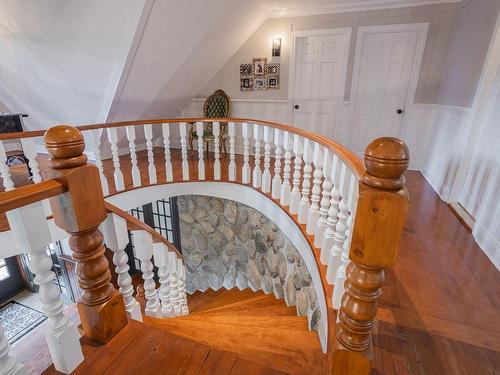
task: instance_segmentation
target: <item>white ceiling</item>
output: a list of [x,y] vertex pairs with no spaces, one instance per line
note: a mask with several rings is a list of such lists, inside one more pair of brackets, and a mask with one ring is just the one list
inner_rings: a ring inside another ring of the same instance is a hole
[[406,7],[433,4],[459,2],[462,0],[306,0],[262,0],[271,10],[269,17],[282,17],[306,15],[330,13],[335,13],[356,11],[382,9]]

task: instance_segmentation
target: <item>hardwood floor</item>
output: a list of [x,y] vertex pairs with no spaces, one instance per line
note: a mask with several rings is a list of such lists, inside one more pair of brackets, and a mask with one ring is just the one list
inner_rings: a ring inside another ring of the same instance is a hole
[[[131,320],[125,328],[114,338],[107,345],[96,348],[84,342],[83,347],[84,355],[86,359],[72,374],[77,375],[130,374],[171,374],[242,375],[246,374],[267,375],[279,375],[284,373],[265,367],[261,363],[251,362],[229,352],[223,351],[177,336],[168,333],[163,330]],[[51,366],[43,373],[44,375],[61,374]]]
[[[373,374],[500,374],[500,274],[474,241],[473,237],[440,199],[420,172],[406,172],[407,184],[410,194],[410,210],[401,242],[399,255],[395,268],[386,272],[386,279],[379,305],[378,320],[373,339],[374,349]],[[161,182],[164,178],[163,149],[155,149],[156,166]],[[127,157],[121,157],[121,163],[125,176],[125,186],[131,186],[130,170],[130,162]],[[139,164],[143,182],[147,182],[147,162],[144,152],[139,152]],[[111,190],[115,187],[112,178],[112,162],[108,160],[104,164]],[[225,341],[224,351],[236,352],[240,343]],[[191,178],[196,178],[196,161],[192,160],[190,164]],[[180,178],[181,171],[177,165],[173,172],[176,179]],[[212,178],[212,169],[207,165],[207,180]],[[212,336],[204,339],[220,340],[214,330]],[[173,161],[180,159],[174,149]],[[39,158],[42,169],[47,160]],[[227,171],[226,160],[223,160],[223,171]],[[22,182],[21,171],[15,178]],[[28,354],[18,358],[31,358]],[[238,180],[242,171],[238,168]]]

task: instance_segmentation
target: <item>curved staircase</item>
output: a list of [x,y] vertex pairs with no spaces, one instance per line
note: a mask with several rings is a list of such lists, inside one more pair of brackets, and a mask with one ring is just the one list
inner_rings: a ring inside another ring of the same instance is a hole
[[307,317],[297,317],[295,307],[287,307],[283,300],[276,299],[273,295],[267,295],[262,292],[254,292],[249,289],[241,291],[237,289],[227,290],[223,289],[216,292],[209,290],[203,293],[196,292],[188,298],[190,315],[171,319],[162,319],[145,317],[145,323],[173,334],[208,346],[212,349],[234,353],[237,357],[281,372],[294,374],[307,372],[309,374],[319,374],[332,373],[326,371],[328,359],[328,355],[323,353],[316,332],[308,330]]

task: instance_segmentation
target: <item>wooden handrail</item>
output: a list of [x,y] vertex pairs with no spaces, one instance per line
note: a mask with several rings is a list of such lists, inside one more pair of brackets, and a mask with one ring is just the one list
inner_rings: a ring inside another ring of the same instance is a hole
[[65,186],[61,183],[55,180],[48,180],[39,183],[20,187],[13,190],[7,191],[0,193],[0,213],[6,212],[18,208],[64,193],[66,190]]
[[[247,118],[175,118],[173,119],[156,119],[142,120],[126,121],[85,125],[76,127],[81,131],[121,127],[135,125],[152,124],[152,125],[177,123],[184,122],[188,123],[193,122],[220,122],[251,123],[258,124],[286,131],[307,138],[316,142],[337,153],[355,174],[360,179],[364,172],[364,167],[361,159],[355,154],[342,145],[327,138],[309,131],[281,123]],[[12,133],[0,134],[0,141],[5,140],[38,137],[45,135],[45,130],[39,130],[37,131],[22,132]]]
[[175,252],[178,258],[183,259],[183,256],[177,248],[164,237],[148,225],[131,215],[112,204],[108,202],[105,202],[105,206],[108,211],[117,215],[124,219],[126,222],[134,227],[147,232],[153,237],[154,242],[160,242],[166,245],[169,250]]

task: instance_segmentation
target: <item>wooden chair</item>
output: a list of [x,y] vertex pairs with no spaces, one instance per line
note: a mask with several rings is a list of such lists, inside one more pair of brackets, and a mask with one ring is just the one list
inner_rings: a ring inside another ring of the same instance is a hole
[[[229,116],[230,108],[230,101],[228,96],[223,90],[219,89],[209,96],[204,103],[203,110],[203,117],[208,118],[226,118]],[[215,137],[213,133],[212,123],[205,123],[202,138],[206,144],[207,154],[208,157],[209,143],[214,141]],[[227,122],[221,122],[220,125],[219,146],[223,149],[224,154],[227,154],[226,145],[226,140],[227,136],[226,132]],[[194,153],[193,140],[198,140],[198,135],[196,131],[196,124],[191,122],[191,127],[189,133],[189,142],[192,156]]]

